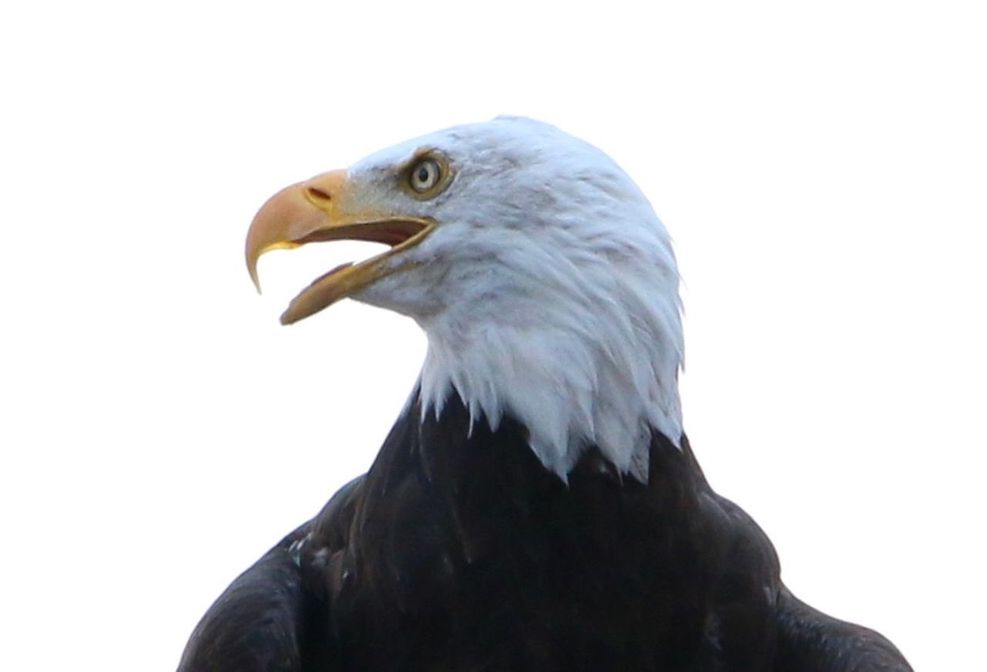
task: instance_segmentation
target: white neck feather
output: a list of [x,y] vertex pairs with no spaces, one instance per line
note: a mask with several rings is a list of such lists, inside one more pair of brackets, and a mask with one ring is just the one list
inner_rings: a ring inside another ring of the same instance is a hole
[[[565,480],[585,448],[594,446],[623,473],[646,483],[651,432],[657,429],[678,447],[683,429],[676,376],[682,361],[682,338],[675,272],[662,274],[655,269],[668,266],[649,259],[638,274],[629,263],[616,275],[608,264],[594,263],[591,257],[579,274],[585,281],[573,284],[571,276],[554,276],[540,265],[531,277],[531,292],[518,292],[518,275],[502,293],[489,283],[463,285],[461,301],[427,318],[418,318],[428,336],[428,350],[421,376],[422,412],[440,414],[447,396],[455,392],[468,407],[473,423],[485,418],[494,430],[507,414],[528,428],[531,448],[544,466]],[[650,248],[653,255],[664,255],[668,248]]]

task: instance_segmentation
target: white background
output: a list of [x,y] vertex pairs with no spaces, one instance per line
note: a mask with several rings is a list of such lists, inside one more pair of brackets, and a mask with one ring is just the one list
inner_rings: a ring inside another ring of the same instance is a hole
[[294,293],[331,264],[368,255],[372,246],[341,244],[266,256],[260,270],[268,292],[258,299],[243,267],[242,241],[253,212],[276,189],[408,137],[453,124],[514,112],[547,120],[606,149],[638,180],[675,238],[685,284],[687,369],[682,380],[686,429],[714,487],[746,508],[773,538],[792,590],[824,611],[877,628],[894,640],[919,670],[973,669],[982,664],[984,581],[985,322],[987,25],[974,2],[707,3],[548,5],[499,1],[488,3],[41,3],[0,12],[0,204],[1,514],[0,669],[172,670],[197,619],[232,578],[294,526],[313,515],[340,484],[365,470],[414,382],[425,340],[411,321],[349,302],[287,329],[276,318]]

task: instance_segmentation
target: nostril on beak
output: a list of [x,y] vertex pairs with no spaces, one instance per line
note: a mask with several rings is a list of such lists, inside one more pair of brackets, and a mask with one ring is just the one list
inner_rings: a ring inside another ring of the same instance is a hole
[[305,191],[306,198],[314,205],[319,206],[324,206],[330,203],[332,199],[330,194],[316,187],[307,187]]

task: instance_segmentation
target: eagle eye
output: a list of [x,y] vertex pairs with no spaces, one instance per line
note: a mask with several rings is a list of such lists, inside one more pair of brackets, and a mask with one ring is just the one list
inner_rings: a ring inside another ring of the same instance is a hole
[[433,158],[427,157],[415,163],[411,168],[408,174],[408,178],[409,184],[413,191],[419,194],[424,194],[435,188],[439,183],[442,177],[442,168],[439,162]]

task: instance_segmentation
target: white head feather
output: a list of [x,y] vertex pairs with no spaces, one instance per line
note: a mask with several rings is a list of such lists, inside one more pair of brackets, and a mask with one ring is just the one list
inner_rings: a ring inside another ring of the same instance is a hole
[[483,417],[495,429],[507,413],[530,431],[530,446],[544,466],[565,479],[586,447],[595,445],[621,472],[646,482],[651,431],[656,429],[678,446],[683,429],[676,377],[684,359],[677,268],[669,237],[643,193],[611,159],[599,150],[547,124],[521,118],[499,118],[490,122],[456,127],[404,143],[364,159],[349,170],[350,179],[364,182],[391,179],[393,168],[423,149],[438,150],[447,157],[455,174],[452,184],[434,200],[417,202],[402,195],[401,211],[437,220],[438,226],[424,242],[400,255],[403,263],[418,262],[413,269],[384,278],[352,297],[412,316],[427,333],[428,349],[420,379],[424,411],[439,414],[449,394],[455,392],[467,406],[475,423]]

